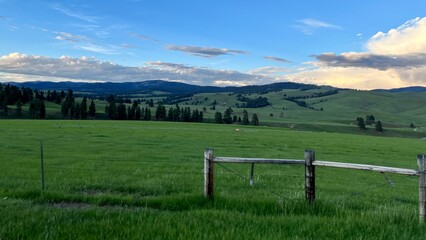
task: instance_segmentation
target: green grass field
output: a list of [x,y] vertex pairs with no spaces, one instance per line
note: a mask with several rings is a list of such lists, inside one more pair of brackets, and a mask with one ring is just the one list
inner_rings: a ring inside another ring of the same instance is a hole
[[[418,225],[418,178],[350,170],[317,168],[317,202],[311,206],[304,201],[304,166],[255,165],[255,185],[251,187],[247,181],[251,165],[237,164],[215,165],[215,198],[212,203],[203,198],[203,150],[208,147],[214,148],[216,156],[279,158],[303,159],[304,149],[314,149],[318,160],[361,163],[416,169],[416,154],[426,152],[426,142],[412,138],[382,137],[306,131],[269,127],[241,127],[238,133],[235,125],[197,124],[161,122],[123,121],[1,120],[0,125],[0,153],[0,239],[279,239],[425,239],[426,225]],[[41,192],[40,141],[43,141],[45,168],[45,191]]]

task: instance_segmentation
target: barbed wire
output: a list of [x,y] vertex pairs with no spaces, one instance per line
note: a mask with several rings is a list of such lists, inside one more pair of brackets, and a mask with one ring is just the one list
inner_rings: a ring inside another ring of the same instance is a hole
[[[240,178],[245,181],[250,181],[250,179],[235,171],[230,168],[227,167],[222,164],[217,162],[216,164],[217,164],[222,167],[228,171],[232,172],[234,174]],[[277,192],[273,191],[267,190],[267,188],[263,188],[261,189],[269,193],[277,196],[282,199],[287,200],[291,200],[288,198],[283,196],[282,194],[278,194]],[[258,185],[259,185],[258,181],[257,184]]]

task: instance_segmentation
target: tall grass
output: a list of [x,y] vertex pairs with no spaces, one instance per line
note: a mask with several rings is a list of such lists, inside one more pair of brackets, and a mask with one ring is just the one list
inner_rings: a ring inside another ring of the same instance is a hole
[[[106,239],[289,239],[424,239],[426,228],[418,224],[418,201],[417,178],[377,173],[336,169],[317,168],[317,202],[311,206],[304,201],[304,166],[255,165],[255,185],[250,187],[247,179],[250,169],[250,165],[238,164],[215,165],[215,197],[213,203],[203,198],[203,150],[207,147],[214,147],[216,155],[223,156],[303,159],[304,149],[315,149],[317,158],[323,160],[373,164],[416,169],[416,154],[423,151],[425,142],[415,139],[392,138],[309,132],[301,132],[269,127],[243,127],[238,133],[233,126],[151,122],[81,121],[0,121],[0,226],[0,239],[86,239],[91,238]],[[39,141],[44,143],[46,190],[41,192]]]

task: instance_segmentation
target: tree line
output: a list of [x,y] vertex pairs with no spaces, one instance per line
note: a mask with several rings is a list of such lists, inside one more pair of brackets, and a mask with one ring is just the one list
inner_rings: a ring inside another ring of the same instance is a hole
[[163,121],[190,122],[203,122],[203,112],[197,109],[193,110],[189,107],[182,108],[178,105],[171,107],[167,110],[165,106],[159,103],[154,113],[151,112],[151,107],[154,107],[154,104],[152,100],[147,101],[147,107],[141,107],[138,101],[133,101],[132,105],[127,106],[123,103],[115,103],[115,97],[111,95],[111,96],[107,98],[108,103],[105,108],[105,112],[109,119],[114,120],[143,120],[148,121],[152,120]]
[[252,117],[251,121],[249,121],[249,117],[248,113],[244,108],[243,112],[243,116],[242,118],[236,115],[232,115],[234,111],[230,107],[225,110],[223,114],[221,112],[217,111],[215,114],[214,118],[214,122],[220,124],[238,124],[247,125],[251,124],[255,126],[259,126],[259,119],[256,113],[253,114]]
[[[43,119],[47,117],[47,114],[45,102],[51,102],[55,104],[60,104],[60,110],[63,119],[92,119],[96,118],[96,106],[93,99],[90,100],[84,95],[81,101],[77,101],[73,90],[69,89],[66,93],[63,91],[48,91],[34,90],[30,88],[18,87],[10,84],[4,85],[0,83],[0,109],[3,116],[7,116],[9,112],[8,106],[12,105],[16,105],[15,113],[17,117],[22,117],[22,108],[24,104],[28,104],[28,111],[31,118],[38,119]],[[189,107],[180,107],[177,103],[174,107],[166,108],[161,101],[153,113],[151,111],[154,107],[154,103],[153,99],[145,101],[147,107],[141,107],[141,100],[125,101],[121,98],[118,98],[113,95],[110,95],[104,99],[108,102],[105,108],[105,114],[108,119],[115,120],[144,120],[148,121],[152,120],[163,121],[188,122],[204,122],[204,114],[207,110],[205,106],[202,110],[194,110]],[[259,125],[259,120],[256,113],[253,114],[250,121],[247,110],[243,111],[242,117],[234,114],[232,108],[228,108],[222,113],[216,111],[214,123],[226,124]],[[268,100],[265,98],[257,98],[262,101]]]

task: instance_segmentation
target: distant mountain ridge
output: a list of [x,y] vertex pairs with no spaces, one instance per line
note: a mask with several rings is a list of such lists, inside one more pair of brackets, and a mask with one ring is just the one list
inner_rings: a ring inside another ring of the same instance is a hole
[[426,87],[418,86],[412,86],[408,87],[399,88],[391,89],[387,89],[389,90],[383,89],[376,89],[372,91],[383,92],[392,92],[396,93],[401,92],[426,92]]
[[97,83],[75,82],[50,82],[46,81],[28,82],[10,82],[10,84],[22,87],[28,87],[33,89],[46,90],[66,90],[71,89],[78,92],[103,93],[107,94],[142,93],[157,91],[166,92],[173,94],[217,93],[224,92],[235,92],[239,93],[254,92],[263,92],[278,91],[284,89],[302,89],[300,90],[316,89],[320,87],[315,85],[289,82],[284,82],[261,85],[254,85],[239,87],[228,87],[206,86],[200,86],[177,82],[172,82],[160,80],[147,80],[149,81],[135,82],[129,82],[115,83],[111,82]]

